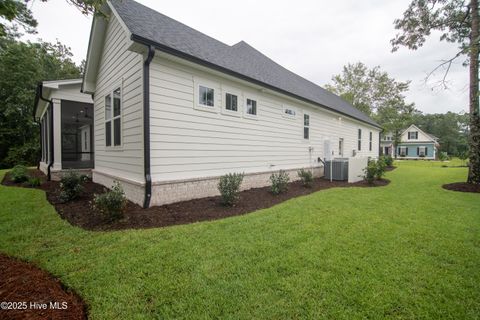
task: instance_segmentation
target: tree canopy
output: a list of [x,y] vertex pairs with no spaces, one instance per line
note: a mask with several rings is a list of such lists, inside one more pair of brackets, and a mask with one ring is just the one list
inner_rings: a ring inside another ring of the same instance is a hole
[[22,42],[15,38],[8,37],[0,40],[0,167],[11,167],[15,161],[21,161],[18,157],[19,152],[26,163],[32,162],[35,158],[38,147],[38,132],[37,125],[33,120],[33,105],[36,87],[39,82],[45,80],[76,78],[80,77],[80,68],[71,60],[72,54],[69,48],[59,42],[55,43],[41,42]]

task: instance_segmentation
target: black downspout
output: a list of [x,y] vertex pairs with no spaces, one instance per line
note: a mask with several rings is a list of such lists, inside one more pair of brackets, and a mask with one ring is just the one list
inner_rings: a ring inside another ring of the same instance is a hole
[[150,156],[150,64],[155,54],[155,48],[149,44],[147,47],[148,52],[143,67],[143,118],[144,148],[144,164],[145,186],[144,208],[148,208],[150,205],[151,196],[152,192],[151,169]]
[[[49,118],[50,129],[49,142],[50,148],[49,163],[47,169],[47,180],[51,182],[51,167],[53,166],[54,160],[54,151],[53,124],[53,118],[54,120],[53,111],[54,113],[53,106],[53,101],[47,99],[43,97],[43,85],[40,83],[37,89],[38,89],[38,97],[42,100],[49,103],[50,111],[50,120]],[[36,110],[36,105],[35,108]]]
[[379,152],[378,156],[380,157],[382,155],[382,151],[381,140],[382,133],[380,130],[379,135]]

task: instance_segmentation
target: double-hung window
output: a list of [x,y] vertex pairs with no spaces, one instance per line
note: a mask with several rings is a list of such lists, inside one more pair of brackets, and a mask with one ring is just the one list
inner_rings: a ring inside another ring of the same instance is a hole
[[358,145],[357,147],[358,151],[361,151],[362,139],[362,130],[360,129],[358,129]]
[[414,132],[408,132],[408,139],[415,140],[419,139],[418,138],[418,132],[416,131]]
[[309,139],[309,135],[310,121],[310,116],[308,114],[304,114],[304,139]]
[[116,89],[109,93],[105,97],[105,144],[107,147],[112,146],[120,146],[122,142],[121,127],[121,112],[122,114],[121,90],[119,86]]
[[369,132],[369,151],[372,151],[372,147],[373,133],[371,132]]
[[251,115],[257,115],[257,101],[252,99],[247,98],[246,101],[246,114]]

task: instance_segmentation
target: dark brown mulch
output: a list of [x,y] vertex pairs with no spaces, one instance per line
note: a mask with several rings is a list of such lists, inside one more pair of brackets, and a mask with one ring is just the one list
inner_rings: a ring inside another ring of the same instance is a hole
[[[78,295],[69,290],[64,288],[60,281],[56,279],[46,272],[29,263],[25,262],[0,254],[0,301],[2,304],[0,311],[0,319],[71,319],[75,320],[80,319],[87,319],[86,310],[85,305]],[[35,309],[34,303],[37,304]]]
[[442,187],[445,189],[453,191],[463,192],[476,193],[480,193],[480,185],[465,183],[467,182],[458,182],[456,183],[444,184]]
[[[299,181],[290,182],[288,192],[278,195],[271,194],[269,187],[258,188],[242,191],[238,203],[233,207],[226,207],[221,205],[219,196],[197,199],[144,209],[132,202],[128,202],[124,218],[118,221],[108,221],[92,208],[91,204],[94,194],[104,193],[106,189],[102,186],[90,181],[84,184],[85,191],[81,198],[64,204],[58,199],[59,191],[59,183],[52,181],[43,184],[39,187],[46,191],[48,201],[54,205],[60,216],[68,221],[73,225],[89,230],[106,230],[139,229],[185,224],[208,220],[214,220],[232,216],[241,215],[261,209],[267,208],[292,198],[335,187],[367,187],[386,186],[390,181],[385,179],[375,181],[374,185],[370,185],[365,182],[349,183],[342,181],[330,181],[318,178],[314,180],[312,188],[304,188]],[[8,180],[8,173],[3,181]]]
[[385,171],[389,172],[387,171],[392,171],[396,169],[398,167],[394,166],[388,166],[385,168]]

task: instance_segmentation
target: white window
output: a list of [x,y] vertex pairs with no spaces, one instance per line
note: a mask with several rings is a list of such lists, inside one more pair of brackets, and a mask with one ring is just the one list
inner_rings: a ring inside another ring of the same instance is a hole
[[225,96],[225,109],[230,111],[234,111],[234,112],[238,111],[238,96],[234,94],[230,93],[226,93]]
[[418,132],[416,131],[412,132],[408,132],[408,139],[415,140],[419,139],[418,138]]
[[283,111],[283,115],[288,117],[295,118],[296,116],[296,110],[293,108],[289,107],[285,107]]
[[214,89],[212,88],[206,87],[208,86],[199,85],[199,105],[207,107],[214,107]]
[[310,122],[310,118],[308,114],[304,114],[304,139],[309,139],[309,134]]
[[418,155],[422,157],[425,157],[426,155],[426,148],[425,146],[422,146],[418,147]]
[[257,115],[257,101],[249,98],[247,98],[246,101],[246,111],[245,111],[247,115],[253,115],[253,116]]
[[372,146],[373,134],[371,131],[369,134],[369,151],[372,151]]
[[360,129],[358,129],[358,141],[357,150],[360,151],[361,151],[362,141],[362,130]]
[[112,146],[120,146],[122,142],[121,125],[122,102],[121,101],[121,90],[119,86],[117,88],[105,96],[105,144],[107,147]]
[[399,147],[399,152],[400,156],[404,157],[405,156],[408,154],[408,148],[406,147]]

